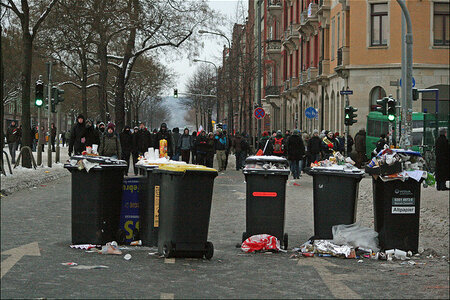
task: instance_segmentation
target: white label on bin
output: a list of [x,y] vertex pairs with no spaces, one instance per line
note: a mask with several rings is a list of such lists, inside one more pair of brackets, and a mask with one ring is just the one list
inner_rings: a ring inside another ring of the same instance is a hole
[[392,214],[415,214],[415,206],[411,206],[407,207],[403,206],[392,206]]

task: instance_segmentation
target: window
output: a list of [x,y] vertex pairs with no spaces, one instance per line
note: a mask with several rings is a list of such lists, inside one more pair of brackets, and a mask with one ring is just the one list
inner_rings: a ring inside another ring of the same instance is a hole
[[388,15],[387,11],[388,5],[387,3],[382,3],[378,4],[371,4],[371,46],[387,46],[387,39],[389,34],[388,21]]
[[273,68],[269,68],[269,70],[267,74],[267,86],[272,86],[273,84]]
[[333,18],[331,22],[331,32],[332,36],[331,37],[331,60],[334,60],[335,54],[335,19]]
[[448,3],[434,3],[434,17],[433,21],[434,45],[437,46],[446,46],[450,45],[450,11]]
[[268,29],[268,38],[269,40],[273,40],[273,27],[271,24]]
[[339,14],[338,13],[337,22],[337,49],[341,48],[340,47],[340,23],[341,25],[340,19],[341,19]]
[[376,108],[379,107],[376,100],[386,97],[386,93],[384,89],[382,87],[378,86],[377,86],[373,88],[370,93],[370,111],[376,111]]

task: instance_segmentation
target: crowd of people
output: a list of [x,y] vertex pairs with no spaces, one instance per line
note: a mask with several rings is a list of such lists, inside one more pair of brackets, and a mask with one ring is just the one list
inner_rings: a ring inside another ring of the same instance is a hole
[[[161,124],[159,131],[155,129],[151,131],[142,123],[135,127],[125,126],[121,132],[117,134],[115,124],[99,122],[95,125],[93,121],[85,118],[80,114],[77,118],[76,123],[70,130],[61,133],[61,141],[63,145],[68,145],[69,156],[73,154],[81,154],[87,146],[98,145],[98,154],[124,160],[129,164],[131,158],[134,166],[142,155],[151,147],[159,149],[161,139],[167,141],[167,155],[173,160],[181,160],[185,162],[213,167],[214,156],[217,161],[217,167],[219,172],[226,170],[230,153],[236,156],[236,170],[243,169],[246,157],[259,151],[264,155],[272,155],[284,157],[289,161],[291,172],[294,179],[299,179],[304,168],[317,161],[327,159],[338,151],[354,158],[357,167],[361,168],[368,159],[383,149],[388,142],[384,133],[380,137],[372,154],[366,154],[366,133],[363,128],[353,137],[349,135],[346,143],[345,136],[338,132],[313,130],[311,134],[297,130],[281,132],[281,131],[263,132],[261,139],[253,144],[248,134],[236,132],[234,135],[230,135],[219,127],[214,133],[203,130],[190,132],[188,128],[184,128],[181,134],[178,127],[169,130],[166,123]],[[446,189],[445,183],[449,178],[448,170],[449,148],[445,130],[441,130],[435,145],[436,161],[440,163],[436,168],[437,181],[439,190]],[[20,148],[22,132],[21,127],[13,120],[7,128],[6,137],[13,165],[15,161],[15,153]],[[32,127],[33,151],[36,151],[36,143],[44,146],[47,142],[46,138],[50,138],[52,151],[55,149],[56,128],[52,122],[48,134],[39,134],[36,126]],[[42,126],[41,132],[46,132]],[[138,170],[134,169],[136,175]]]

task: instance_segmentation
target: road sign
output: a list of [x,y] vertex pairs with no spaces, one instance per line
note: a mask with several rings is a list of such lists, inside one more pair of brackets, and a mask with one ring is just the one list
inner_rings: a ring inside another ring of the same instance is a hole
[[316,109],[312,107],[309,107],[305,109],[305,114],[308,119],[313,119],[317,117],[318,113]]
[[265,110],[263,108],[259,107],[254,110],[254,115],[256,119],[263,119],[265,115]]
[[342,90],[344,91],[340,91],[340,95],[353,95],[353,90]]
[[[412,87],[415,87],[415,82],[416,84],[415,80],[414,76],[413,78],[412,76]],[[402,79],[400,79],[399,82],[400,88],[402,85]]]
[[390,81],[390,86],[400,86],[399,80],[394,80],[396,81]]

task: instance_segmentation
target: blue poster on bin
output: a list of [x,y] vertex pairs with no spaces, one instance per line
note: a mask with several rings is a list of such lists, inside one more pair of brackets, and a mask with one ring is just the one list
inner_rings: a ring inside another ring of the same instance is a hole
[[139,196],[140,178],[136,177],[125,177],[123,183],[123,190],[121,210],[120,223],[120,229],[125,232],[125,240],[128,244],[133,241],[133,234],[135,229],[139,230]]

